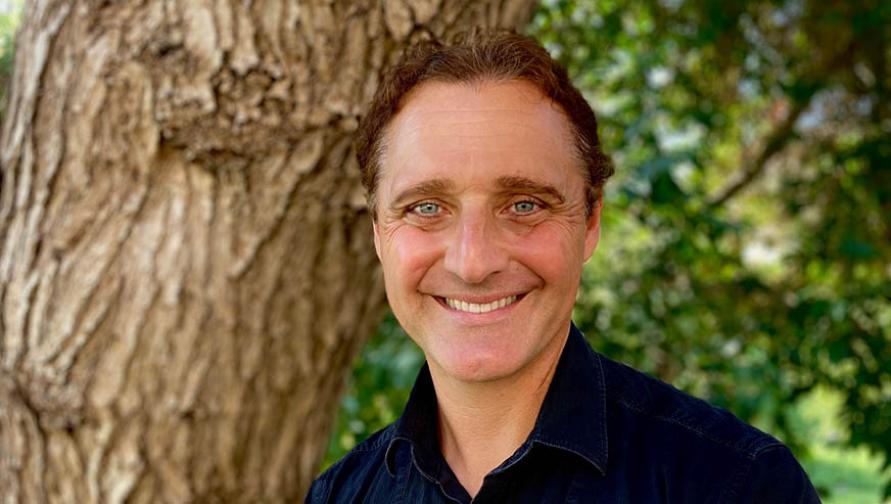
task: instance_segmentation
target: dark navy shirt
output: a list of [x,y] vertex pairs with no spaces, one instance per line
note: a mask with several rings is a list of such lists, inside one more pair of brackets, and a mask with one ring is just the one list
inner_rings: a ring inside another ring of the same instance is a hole
[[[820,501],[805,472],[783,444],[724,411],[594,352],[573,325],[533,431],[515,453],[487,475],[473,503],[519,503],[576,502],[593,503],[814,503]],[[306,500],[309,504],[360,502],[391,503],[467,503],[472,501],[441,455],[437,433],[437,400],[427,365],[421,370],[401,419],[369,437],[315,481]]]

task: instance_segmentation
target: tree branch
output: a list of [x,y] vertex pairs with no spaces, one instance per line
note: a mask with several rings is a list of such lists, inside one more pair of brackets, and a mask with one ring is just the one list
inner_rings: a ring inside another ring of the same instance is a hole
[[[767,164],[773,156],[783,150],[794,133],[794,125],[802,113],[806,110],[821,87],[819,85],[810,87],[805,95],[793,100],[792,108],[786,118],[776,126],[766,139],[760,153],[756,156],[748,158],[748,162],[744,162],[744,167],[737,179],[718,191],[716,196],[709,200],[708,207],[713,209],[724,204],[756,179],[765,171]],[[810,75],[812,81],[816,76],[827,75],[832,71],[849,64],[856,40],[852,40],[834,52],[825,64],[812,69],[802,77]]]
[[782,151],[794,133],[794,126],[799,117],[810,104],[814,93],[810,93],[805,99],[794,101],[792,107],[784,120],[779,123],[766,139],[760,152],[756,156],[748,157],[741,172],[736,179],[717,192],[716,196],[712,197],[707,204],[711,208],[715,208],[724,204],[756,179],[765,171],[767,164],[774,155]]

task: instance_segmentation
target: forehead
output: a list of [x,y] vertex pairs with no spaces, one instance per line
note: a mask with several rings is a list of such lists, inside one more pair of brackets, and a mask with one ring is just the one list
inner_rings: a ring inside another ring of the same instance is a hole
[[428,82],[413,90],[406,98],[402,108],[390,124],[384,136],[385,146],[382,158],[380,179],[383,185],[395,182],[410,184],[425,178],[453,178],[469,171],[481,177],[486,174],[497,176],[512,175],[540,179],[566,176],[568,171],[581,176],[568,119],[559,107],[528,82],[514,80],[501,82],[463,83]]

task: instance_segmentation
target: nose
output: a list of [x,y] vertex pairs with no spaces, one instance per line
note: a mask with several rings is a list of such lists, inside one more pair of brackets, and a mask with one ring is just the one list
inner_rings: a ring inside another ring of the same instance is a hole
[[484,211],[463,214],[456,227],[455,233],[448,244],[444,260],[445,269],[458,277],[466,283],[477,284],[482,282],[491,275],[507,269],[509,261],[509,256],[499,239],[497,225],[491,216],[486,216]]

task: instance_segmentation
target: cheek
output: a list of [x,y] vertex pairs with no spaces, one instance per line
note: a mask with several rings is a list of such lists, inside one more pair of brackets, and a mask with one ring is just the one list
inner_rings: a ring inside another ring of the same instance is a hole
[[401,277],[400,282],[417,283],[423,275],[440,257],[442,248],[439,240],[432,234],[410,226],[403,226],[386,235],[382,236],[383,255],[382,259],[385,271],[396,273]]
[[580,274],[583,261],[584,245],[584,236],[570,227],[555,223],[542,223],[523,236],[516,239],[512,247],[514,257],[548,283],[561,283],[565,282],[576,283]]

